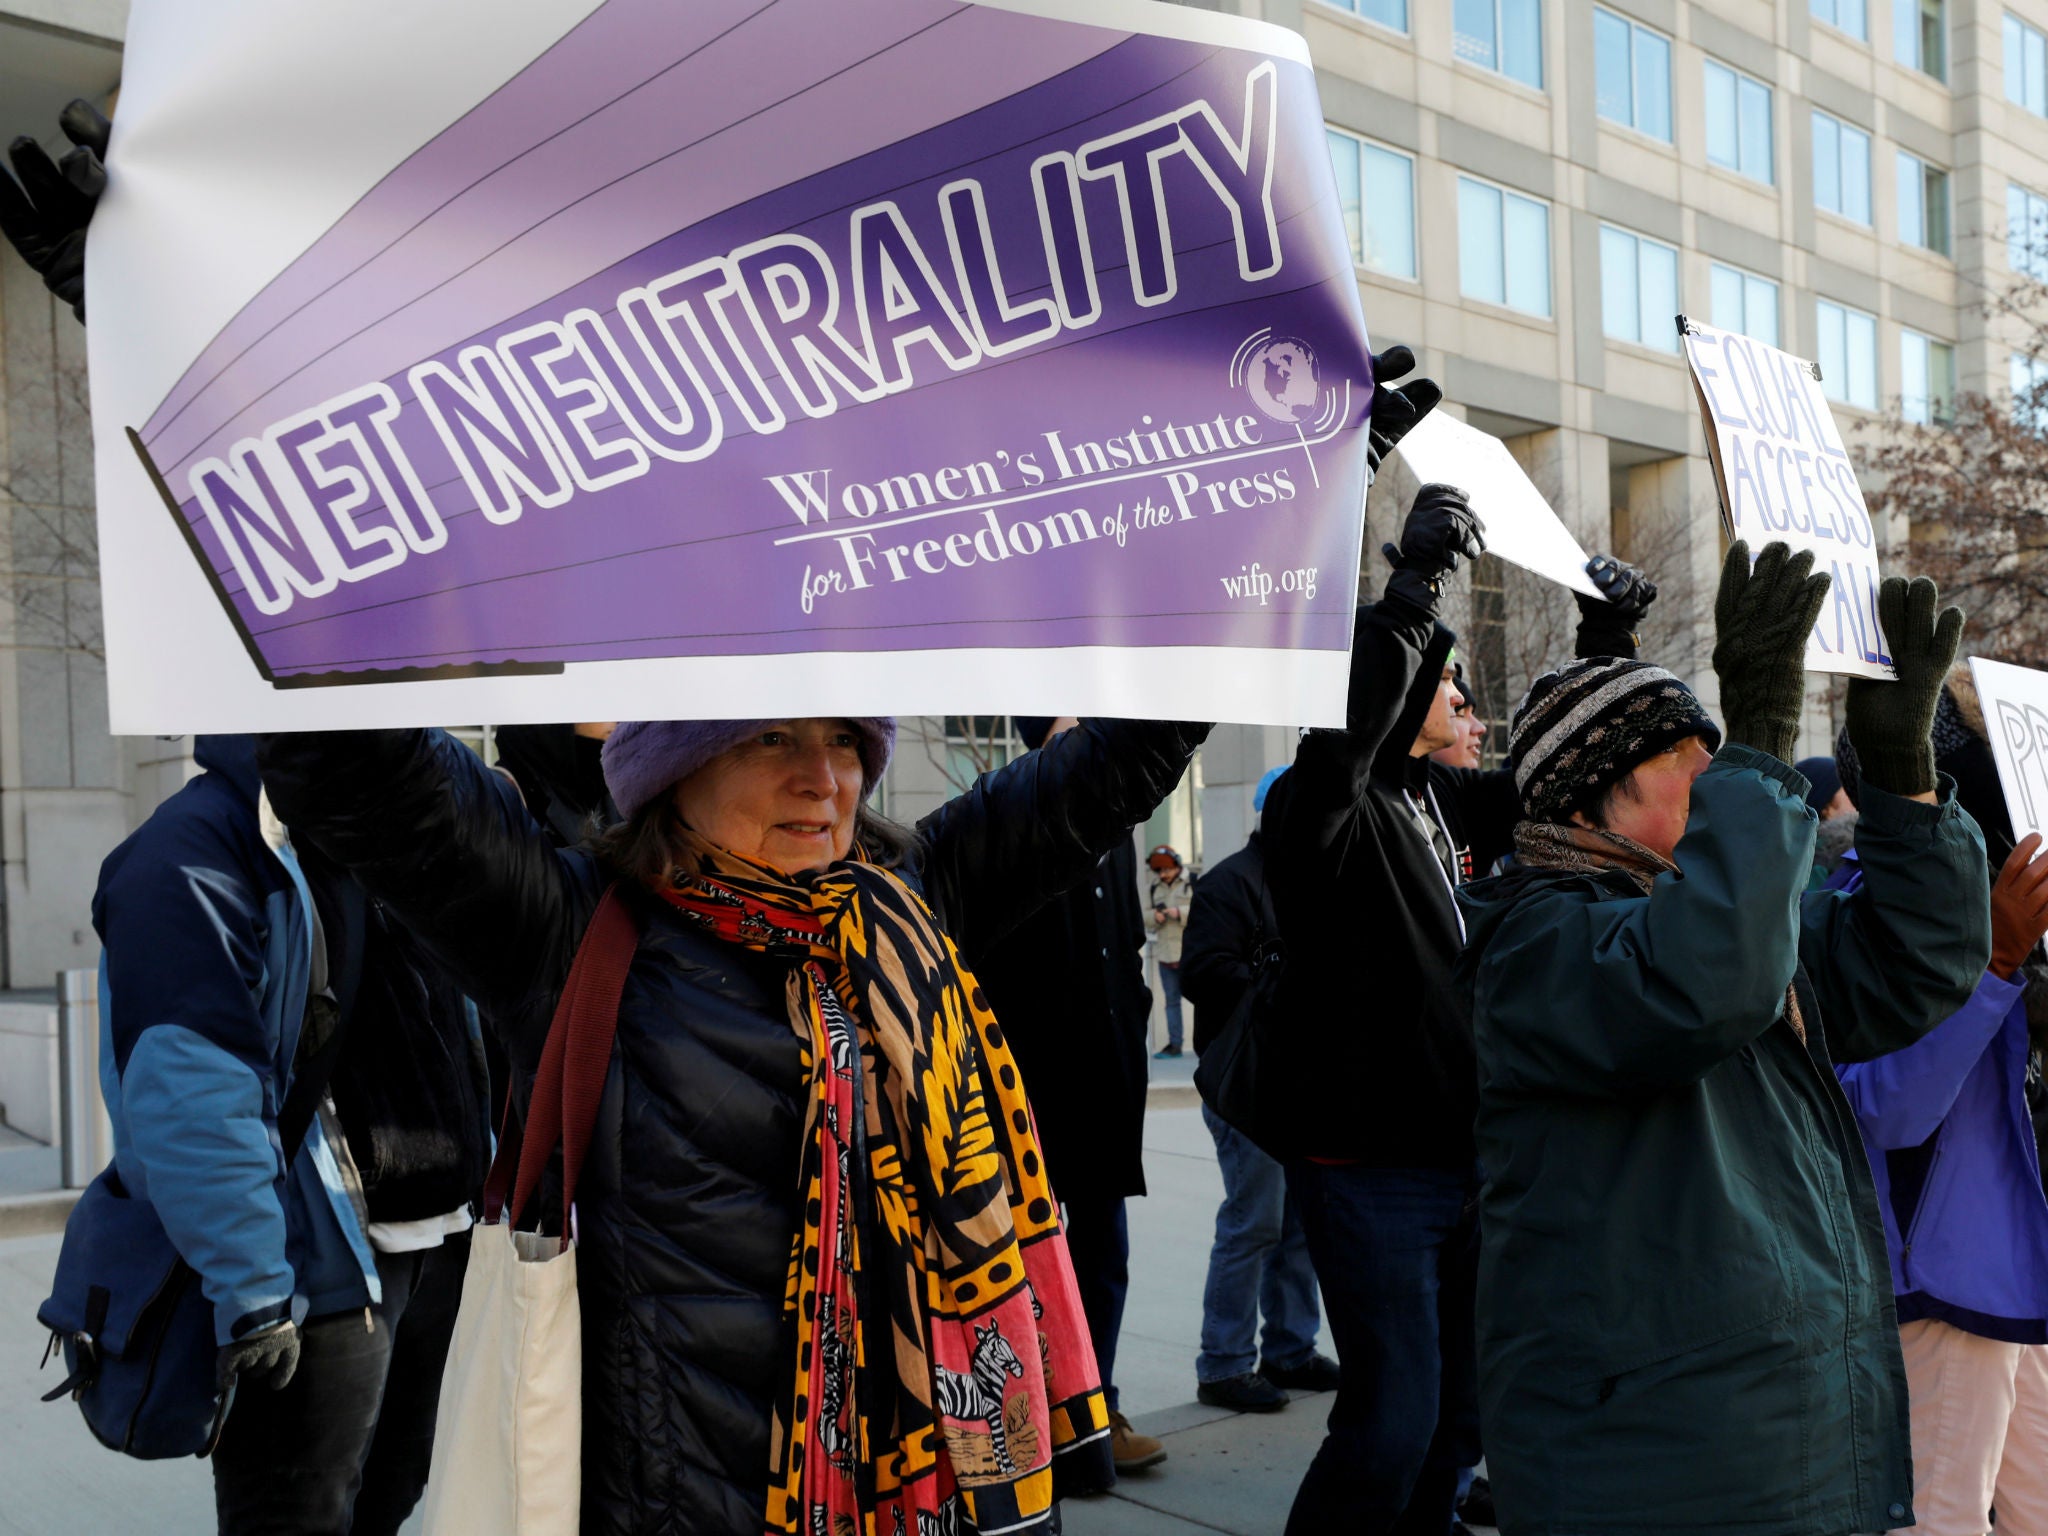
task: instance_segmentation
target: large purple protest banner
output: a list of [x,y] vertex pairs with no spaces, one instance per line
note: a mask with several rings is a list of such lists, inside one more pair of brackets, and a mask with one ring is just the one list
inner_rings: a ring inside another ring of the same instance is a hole
[[[446,719],[1009,709],[1336,722],[1356,588],[1370,376],[1364,325],[1311,68],[1292,33],[1159,6],[887,0],[603,0],[381,173],[169,366],[154,335],[156,390],[99,388],[123,345],[92,332],[107,545],[128,548],[106,571],[116,730],[230,729]],[[95,234],[93,310],[179,301],[145,259],[151,178],[181,107],[148,73],[156,0],[140,0],[106,222]],[[309,127],[277,144],[219,143],[205,175],[291,182]],[[360,54],[380,93],[433,87],[429,57]],[[194,631],[226,627],[242,660],[187,658]],[[208,594],[170,627],[136,614],[180,612],[169,590]],[[179,572],[132,555],[180,540]]]

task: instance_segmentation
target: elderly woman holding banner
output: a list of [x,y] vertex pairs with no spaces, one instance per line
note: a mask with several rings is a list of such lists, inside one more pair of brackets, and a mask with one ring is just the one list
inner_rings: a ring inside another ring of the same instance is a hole
[[878,1528],[1037,1529],[1061,1488],[1109,1482],[1108,1416],[1021,1081],[967,962],[1144,820],[1181,778],[1206,726],[1092,721],[981,782],[907,831],[867,807],[896,738],[891,718],[816,719],[623,723],[604,746],[605,779],[623,819],[589,851],[560,852],[473,754],[445,734],[404,731],[273,736],[262,747],[266,788],[294,835],[343,862],[426,941],[495,1022],[521,1079],[531,1079],[580,940],[611,889],[638,933],[576,1203],[584,1346],[584,1532],[839,1530],[838,1516],[878,1515]]

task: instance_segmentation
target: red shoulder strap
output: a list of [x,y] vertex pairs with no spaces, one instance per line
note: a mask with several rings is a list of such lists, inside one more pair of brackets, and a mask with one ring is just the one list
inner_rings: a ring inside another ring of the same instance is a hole
[[609,1067],[623,987],[637,948],[640,927],[633,911],[615,885],[608,887],[584,933],[556,1007],[542,1055],[522,1136],[516,1140],[503,1134],[484,1189],[485,1220],[495,1222],[506,1208],[507,1185],[511,1185],[509,1220],[519,1222],[558,1141],[563,1149],[563,1242],[568,1243],[570,1211]]

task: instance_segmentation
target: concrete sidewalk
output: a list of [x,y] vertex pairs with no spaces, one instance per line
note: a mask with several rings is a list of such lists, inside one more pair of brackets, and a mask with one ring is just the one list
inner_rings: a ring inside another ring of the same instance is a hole
[[[1066,1530],[1076,1536],[1280,1535],[1295,1487],[1322,1437],[1329,1397],[1304,1395],[1276,1415],[1234,1416],[1193,1404],[1206,1261],[1221,1184],[1212,1143],[1196,1108],[1162,1107],[1157,1096],[1146,1129],[1148,1198],[1131,1202],[1132,1285],[1116,1369],[1124,1408],[1139,1428],[1164,1438],[1170,1458],[1157,1469],[1127,1478],[1109,1495],[1066,1505]],[[36,1401],[58,1375],[37,1370],[45,1338],[32,1316],[47,1292],[58,1244],[54,1233],[0,1238],[0,1482],[0,1536],[204,1536],[214,1530],[209,1469],[197,1461],[145,1464],[105,1451],[91,1439],[71,1405]],[[1178,1087],[1191,1070],[1190,1063],[1156,1063],[1157,1076]]]

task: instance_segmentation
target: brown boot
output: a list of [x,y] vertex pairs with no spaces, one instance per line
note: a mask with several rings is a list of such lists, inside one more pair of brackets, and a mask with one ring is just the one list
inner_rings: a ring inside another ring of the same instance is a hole
[[1159,1439],[1137,1433],[1123,1414],[1113,1410],[1110,1415],[1112,1457],[1116,1472],[1120,1475],[1154,1466],[1166,1459],[1167,1451]]

